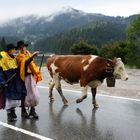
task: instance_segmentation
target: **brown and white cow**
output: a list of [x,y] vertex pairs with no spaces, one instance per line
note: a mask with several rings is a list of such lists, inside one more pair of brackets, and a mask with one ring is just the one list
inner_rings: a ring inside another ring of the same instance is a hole
[[116,58],[113,60],[109,60],[102,57],[97,56],[93,55],[51,55],[47,60],[47,67],[50,74],[52,78],[49,85],[49,93],[50,101],[54,100],[52,92],[54,87],[55,86],[61,97],[64,104],[66,106],[68,102],[64,96],[62,92],[61,85],[60,80],[61,82],[61,79],[65,80],[66,82],[72,84],[76,83],[80,83],[80,85],[82,93],[81,97],[76,100],[77,104],[83,101],[87,96],[87,88],[91,86],[92,98],[92,103],[96,109],[98,105],[95,98],[96,94],[96,90],[98,86],[102,84],[104,79],[108,77],[113,75],[117,78],[121,78],[123,80],[127,80],[128,78],[124,65],[120,58]]

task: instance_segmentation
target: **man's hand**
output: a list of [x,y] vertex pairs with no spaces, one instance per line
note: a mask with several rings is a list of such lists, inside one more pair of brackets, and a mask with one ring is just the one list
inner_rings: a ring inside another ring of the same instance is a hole
[[36,57],[39,53],[39,51],[35,51],[32,55],[32,57]]

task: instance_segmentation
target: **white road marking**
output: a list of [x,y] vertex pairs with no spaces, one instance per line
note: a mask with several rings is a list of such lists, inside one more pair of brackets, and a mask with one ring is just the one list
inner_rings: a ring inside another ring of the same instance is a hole
[[[105,95],[101,94],[97,94],[97,96],[105,97],[114,98],[121,99],[125,100],[136,101],[140,102],[140,99],[129,98],[125,97],[115,96]],[[77,93],[81,93],[81,91],[72,90],[66,89],[61,89],[64,91]],[[48,89],[50,87],[42,86],[38,86],[38,88],[44,88]],[[90,92],[87,93],[90,94]]]
[[6,123],[4,123],[0,121],[0,125],[1,125],[10,129],[20,132],[33,137],[43,140],[53,140],[51,139],[40,135],[26,130],[13,126]]

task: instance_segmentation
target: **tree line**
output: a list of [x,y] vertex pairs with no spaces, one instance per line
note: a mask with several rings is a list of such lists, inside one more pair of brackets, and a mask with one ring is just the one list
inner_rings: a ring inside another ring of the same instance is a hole
[[128,65],[130,67],[140,68],[140,15],[138,15],[128,26],[126,32],[126,39],[124,40],[111,42],[103,44],[101,48],[99,48],[95,45],[93,44],[91,45],[84,41],[80,41],[79,43],[73,45],[70,50],[72,54],[93,54],[103,56],[103,57],[113,59],[113,57],[121,57],[124,63]]
[[0,41],[0,51],[6,50],[6,45],[7,45],[6,41],[4,37],[2,37],[2,39]]
[[75,28],[65,32],[49,37],[43,38],[37,42],[36,41],[35,47],[36,49],[41,50],[44,52],[54,52],[58,54],[68,54],[70,53],[70,49],[72,46],[72,45],[77,43],[81,41],[85,41],[90,44],[93,44],[97,46],[97,48],[101,48],[103,44],[110,42],[113,42],[118,40],[122,40],[126,39],[126,24],[121,23],[117,23],[101,21],[91,24],[84,26],[86,27]]

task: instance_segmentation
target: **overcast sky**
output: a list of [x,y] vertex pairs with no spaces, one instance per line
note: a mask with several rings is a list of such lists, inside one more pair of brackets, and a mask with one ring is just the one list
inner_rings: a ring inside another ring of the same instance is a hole
[[114,16],[127,16],[140,13],[140,0],[0,0],[0,22],[1,22],[17,17],[33,14],[42,15],[50,15],[50,14],[55,12],[64,7],[70,6],[76,9],[82,10],[89,13],[100,13],[105,15]]

